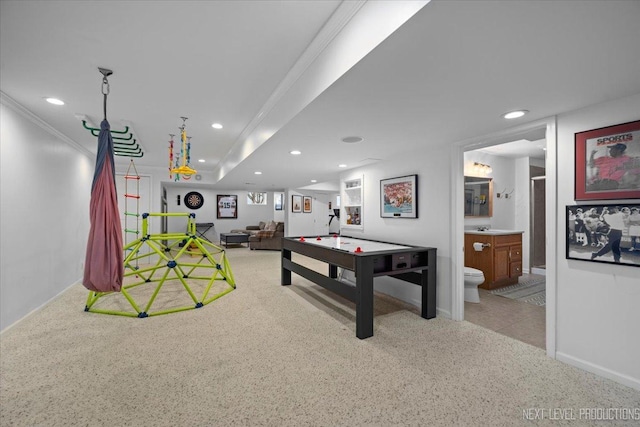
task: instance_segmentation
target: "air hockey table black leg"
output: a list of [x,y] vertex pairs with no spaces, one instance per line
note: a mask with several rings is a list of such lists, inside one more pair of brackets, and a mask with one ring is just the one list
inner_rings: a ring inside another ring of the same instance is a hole
[[365,339],[373,336],[373,316],[374,318],[373,307],[374,298],[373,291],[373,260],[369,257],[356,257],[356,336],[360,339]]
[[281,251],[281,285],[283,286],[287,285],[291,285],[291,271],[284,266],[285,260],[291,261],[292,257],[291,250],[283,249]]

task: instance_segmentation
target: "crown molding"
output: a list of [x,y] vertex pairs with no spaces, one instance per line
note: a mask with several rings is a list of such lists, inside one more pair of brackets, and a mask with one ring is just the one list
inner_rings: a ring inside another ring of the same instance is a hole
[[95,160],[95,153],[93,153],[75,141],[59,131],[27,109],[5,93],[0,90],[0,103],[10,108],[42,129],[48,133],[66,143],[81,153],[93,160]]

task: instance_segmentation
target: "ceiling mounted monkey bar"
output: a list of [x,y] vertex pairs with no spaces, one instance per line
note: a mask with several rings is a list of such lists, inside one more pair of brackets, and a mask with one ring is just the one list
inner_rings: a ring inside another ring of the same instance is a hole
[[[142,147],[135,137],[133,132],[130,126],[125,125],[124,130],[119,130],[109,129],[113,140],[113,154],[117,156],[134,157],[143,157],[144,153]],[[103,76],[102,81],[103,107],[104,117],[105,121],[107,117],[107,97],[110,91],[108,77],[112,75],[114,71],[100,67],[98,69]],[[75,115],[81,121],[84,128],[91,132],[93,136],[97,137],[101,129],[92,124],[86,115]]]

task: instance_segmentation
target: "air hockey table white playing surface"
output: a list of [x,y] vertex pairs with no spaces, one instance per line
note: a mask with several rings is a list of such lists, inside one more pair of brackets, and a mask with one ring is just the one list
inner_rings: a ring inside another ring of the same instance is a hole
[[345,251],[351,253],[368,253],[404,249],[409,249],[412,247],[388,243],[341,236],[321,236],[318,238],[303,238],[306,243],[328,248]]

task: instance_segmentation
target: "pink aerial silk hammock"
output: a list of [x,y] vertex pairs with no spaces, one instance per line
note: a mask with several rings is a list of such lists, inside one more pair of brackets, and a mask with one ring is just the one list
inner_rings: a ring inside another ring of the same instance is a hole
[[86,254],[83,284],[87,289],[97,292],[103,292],[120,291],[123,280],[123,245],[116,190],[113,145],[109,124],[105,117],[101,124],[101,128],[98,138],[98,149],[90,203],[90,228]]

